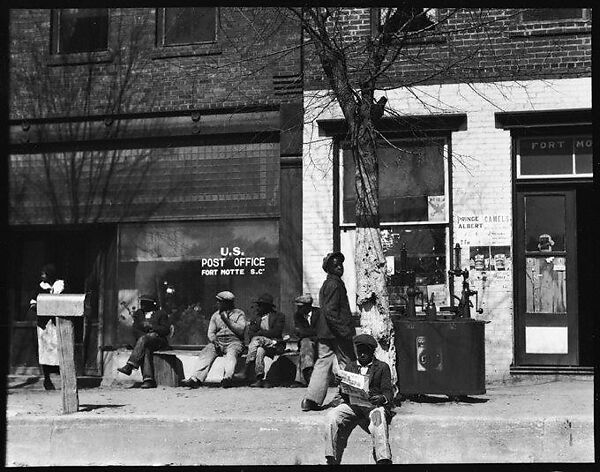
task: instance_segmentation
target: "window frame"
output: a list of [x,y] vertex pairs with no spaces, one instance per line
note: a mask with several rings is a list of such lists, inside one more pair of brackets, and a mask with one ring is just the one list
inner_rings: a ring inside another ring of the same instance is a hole
[[107,34],[106,49],[91,51],[65,52],[60,50],[60,38],[61,16],[62,9],[51,9],[50,33],[51,35],[50,42],[50,54],[53,56],[95,55],[110,52],[111,24],[111,8],[105,8],[107,20]]
[[213,40],[182,43],[176,44],[165,44],[165,40],[166,34],[165,35],[166,10],[167,8],[156,8],[156,27],[155,46],[160,49],[169,48],[167,49],[176,48],[187,48],[196,46],[211,45],[218,42],[219,7],[209,7],[214,8],[215,18],[214,17],[215,25],[215,32]]
[[[393,137],[385,138],[392,144],[400,142],[419,143],[427,144],[428,141],[443,141],[442,157],[444,168],[444,190],[445,204],[445,213],[443,221],[406,221],[404,222],[380,220],[380,227],[413,226],[419,226],[428,225],[437,226],[450,225],[451,216],[450,201],[450,161],[451,157],[450,148],[450,139],[446,136],[432,136],[428,138],[421,139],[398,137]],[[338,150],[339,156],[338,189],[338,223],[340,229],[354,229],[357,223],[348,223],[344,222],[344,213],[343,209],[344,201],[344,145],[348,140],[339,140]]]
[[[588,8],[579,8],[581,11],[581,15],[578,17],[563,18],[555,19],[544,18],[538,19],[525,19],[525,11],[521,12],[520,17],[520,22],[527,25],[531,24],[550,23],[563,23],[567,22],[590,21],[590,13]],[[528,10],[556,10],[556,8],[533,8]]]

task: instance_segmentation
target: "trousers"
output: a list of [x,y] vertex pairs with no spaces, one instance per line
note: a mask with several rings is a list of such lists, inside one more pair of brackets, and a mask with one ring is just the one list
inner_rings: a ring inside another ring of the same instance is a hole
[[315,363],[317,343],[309,338],[302,338],[299,343],[299,356],[298,361],[295,381],[301,383],[308,383],[304,375],[308,368],[312,370]]
[[327,394],[330,374],[333,370],[334,374],[356,358],[353,345],[351,339],[332,339],[330,340],[318,340],[317,345],[317,357],[310,380],[305,398],[309,399],[321,406]]
[[325,456],[335,457],[336,463],[340,463],[350,435],[357,425],[371,435],[373,447],[373,454],[376,462],[382,459],[392,460],[391,449],[389,443],[389,429],[384,407],[371,408],[343,403],[328,411],[325,434]]
[[150,333],[144,335],[137,339],[135,346],[127,362],[135,368],[141,367],[141,371],[143,380],[153,380],[154,378],[153,352],[164,348],[168,346],[167,339],[155,333]]
[[269,357],[273,358],[274,356],[283,352],[284,346],[280,344],[273,344],[273,340],[270,338],[262,336],[253,336],[248,346],[248,351],[246,359],[246,364],[250,364],[251,362],[255,362],[255,374],[258,380],[259,379],[263,378],[265,373],[265,367],[264,358]]
[[225,356],[224,374],[223,379],[231,379],[234,374],[237,360],[243,351],[243,345],[240,340],[228,341],[223,341],[218,339],[208,344],[201,350],[198,356],[198,369],[191,377],[201,382],[204,382],[215,359],[219,356]]

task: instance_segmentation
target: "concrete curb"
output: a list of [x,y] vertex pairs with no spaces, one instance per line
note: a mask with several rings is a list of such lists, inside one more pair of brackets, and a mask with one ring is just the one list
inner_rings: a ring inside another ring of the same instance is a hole
[[[99,417],[83,417],[79,414],[64,416],[8,417],[7,462],[8,466],[91,465],[211,465],[323,464],[323,433],[325,414],[313,412],[287,418],[238,417],[232,416],[183,418],[170,416],[106,415]],[[449,416],[412,415],[408,416],[396,415],[390,429],[390,442],[396,463],[495,463],[518,462],[594,462],[593,420],[586,416],[535,418],[460,418]],[[370,437],[358,427],[351,435],[343,462],[349,464],[372,464]]]

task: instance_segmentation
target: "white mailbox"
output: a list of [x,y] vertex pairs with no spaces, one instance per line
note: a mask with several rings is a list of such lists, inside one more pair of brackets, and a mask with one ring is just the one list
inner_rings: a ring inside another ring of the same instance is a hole
[[40,316],[67,317],[80,317],[84,315],[84,304],[85,294],[40,294],[37,298],[37,315]]

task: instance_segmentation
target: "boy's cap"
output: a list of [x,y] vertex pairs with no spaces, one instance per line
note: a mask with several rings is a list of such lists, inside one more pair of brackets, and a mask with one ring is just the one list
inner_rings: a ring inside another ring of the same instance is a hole
[[300,305],[298,306],[305,305],[312,305],[313,301],[312,295],[308,294],[304,294],[295,298],[294,301],[295,305]]
[[353,341],[353,342],[356,346],[361,345],[369,346],[370,347],[374,350],[375,350],[377,346],[377,342],[374,337],[368,334],[361,334],[354,336]]
[[268,293],[264,293],[254,300],[254,303],[260,303],[267,304],[273,306],[275,306],[273,302],[274,302],[274,299],[272,295]]
[[338,251],[334,251],[334,252],[329,253],[323,258],[323,262],[322,266],[323,270],[327,272],[327,267],[329,262],[332,258],[336,257],[341,259],[341,263],[345,261],[345,257],[342,253]]
[[235,297],[233,293],[229,291],[221,291],[223,292],[219,292],[216,296],[217,300],[222,301],[232,301],[236,298]]

